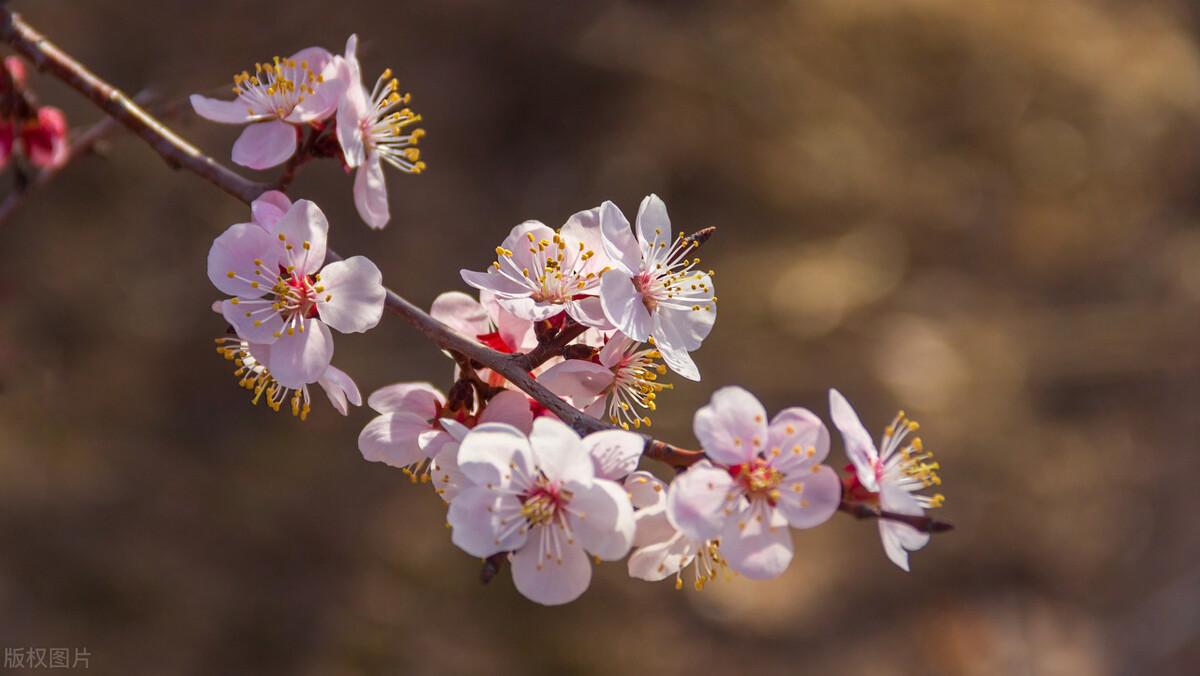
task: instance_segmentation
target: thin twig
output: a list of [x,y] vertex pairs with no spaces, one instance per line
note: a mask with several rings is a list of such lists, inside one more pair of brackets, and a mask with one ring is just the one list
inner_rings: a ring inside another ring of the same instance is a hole
[[865,503],[842,500],[838,509],[853,516],[858,519],[883,519],[906,524],[922,532],[929,533],[936,533],[945,532],[953,529],[953,525],[927,516],[908,515],[879,509]]

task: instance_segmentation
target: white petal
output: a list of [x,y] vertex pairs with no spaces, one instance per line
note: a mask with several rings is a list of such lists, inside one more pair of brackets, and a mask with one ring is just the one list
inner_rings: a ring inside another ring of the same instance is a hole
[[638,342],[644,342],[649,337],[653,325],[651,315],[646,308],[641,295],[634,286],[632,277],[616,268],[605,273],[601,278],[600,297],[603,310],[609,322],[625,335]]
[[607,318],[604,312],[601,299],[595,295],[585,298],[574,300],[566,306],[568,314],[580,324],[602,330],[611,330],[615,328]]
[[251,203],[252,220],[268,232],[276,232],[278,222],[291,207],[292,202],[283,192],[272,190],[263,193]]
[[431,306],[430,314],[433,318],[446,324],[459,333],[474,341],[478,336],[489,332],[489,316],[481,303],[465,293],[457,291],[452,291],[443,293],[436,297]]
[[615,481],[620,480],[636,470],[644,448],[645,442],[644,438],[637,434],[621,430],[606,430],[593,433],[583,438],[582,442],[593,463],[596,477]]
[[698,368],[686,350],[677,347],[658,339],[656,347],[662,356],[664,363],[675,373],[690,380],[698,382],[701,378]]
[[384,228],[390,219],[386,182],[381,161],[377,153],[368,152],[361,166],[356,169],[353,190],[354,201],[360,216],[367,225],[376,229]]
[[397,468],[406,467],[429,457],[419,444],[420,435],[432,429],[428,421],[413,414],[400,412],[381,415],[371,420],[360,433],[358,440],[359,450],[367,461],[380,462]]
[[681,535],[671,523],[667,514],[665,504],[651,508],[635,510],[635,517],[636,531],[633,547],[644,547],[651,544],[662,542],[673,538],[677,535]]
[[552,392],[571,401],[578,408],[584,408],[593,402],[613,383],[614,375],[610,369],[590,361],[569,359],[551,366],[536,379]]
[[432,480],[435,488],[442,499],[448,503],[452,501],[457,496],[459,492],[472,485],[458,467],[457,458],[459,446],[458,442],[445,444],[435,457],[431,469]]
[[835,389],[830,389],[830,398],[831,418],[842,434],[846,453],[854,465],[860,483],[870,491],[878,491],[878,486],[874,469],[874,465],[879,456],[872,439],[848,401]]
[[691,563],[696,553],[695,542],[678,532],[673,537],[643,546],[634,551],[628,562],[629,575],[634,578],[652,582],[659,581],[675,574]]
[[325,392],[334,408],[344,416],[348,415],[349,405],[361,406],[362,401],[361,394],[356,384],[350,376],[344,372],[331,365],[317,382]]
[[616,560],[624,557],[632,545],[636,531],[636,525],[633,509],[627,494],[618,484],[606,480],[597,480],[587,485],[572,485],[573,496],[570,502],[568,520],[577,539],[587,551],[604,560]]
[[279,262],[284,267],[294,266],[297,273],[304,275],[312,275],[321,269],[325,259],[327,242],[328,222],[324,214],[316,204],[308,200],[297,200],[277,223],[271,234],[281,236]]
[[767,438],[766,412],[762,405],[751,393],[739,386],[722,387],[714,393],[709,404],[698,410],[694,417],[694,431],[707,455],[719,463],[734,465],[751,460],[760,452],[764,450]]
[[786,473],[807,468],[821,462],[827,457],[830,445],[829,433],[823,422],[807,408],[793,407],[782,410],[771,419],[768,432],[768,446],[774,454],[776,448],[780,453],[771,463]]
[[577,599],[588,587],[591,577],[591,564],[582,547],[577,543],[573,545],[562,544],[562,558],[543,557],[539,541],[545,528],[537,528],[530,535],[526,545],[516,552],[512,558],[511,563],[514,585],[520,593],[531,600],[544,605],[561,605]]
[[668,243],[668,248],[672,242],[672,230],[665,204],[657,195],[651,194],[643,199],[640,205],[636,220],[639,241],[644,247],[651,244],[655,241]]
[[[267,345],[274,343],[283,329],[283,320],[279,313],[271,309],[268,303],[254,303],[243,301],[235,304],[233,300],[225,300],[221,307],[223,316],[229,324],[233,326],[239,337],[252,343]],[[264,308],[268,308],[266,312],[257,312]]]
[[[692,308],[684,309],[660,307],[655,314],[656,321],[652,330],[657,340],[665,341],[679,348],[689,351],[696,351],[711,331],[716,319],[716,306],[701,298],[695,298]],[[710,279],[707,295],[711,298],[712,291]]]
[[533,423],[533,417],[528,398],[523,392],[506,390],[491,398],[479,419],[479,424],[492,422],[508,424],[526,434],[530,433]]
[[919,550],[927,544],[930,538],[929,534],[923,533],[908,525],[881,519],[878,525],[882,541],[888,558],[896,565],[905,571],[909,571],[908,552]]
[[247,122],[252,117],[246,103],[239,98],[231,101],[226,101],[207,97],[196,94],[190,95],[190,101],[196,113],[202,117],[215,122],[231,124],[239,124]]
[[319,285],[325,288],[318,298],[318,310],[321,320],[342,333],[364,332],[375,327],[381,319],[387,292],[382,284],[382,275],[375,264],[364,256],[354,256],[341,261],[333,262],[321,270]]
[[629,493],[633,506],[639,510],[645,510],[661,507],[665,508],[667,496],[667,486],[651,473],[644,471],[636,471],[627,476],[624,482],[625,489]]
[[564,305],[550,302],[535,301],[530,296],[524,296],[507,298],[497,293],[498,302],[504,309],[518,317],[533,322],[549,319],[564,312]]
[[697,540],[706,540],[719,535],[727,519],[725,509],[729,504],[727,497],[734,481],[727,471],[702,462],[694,466],[674,479],[668,491],[667,504],[668,516],[675,527]]
[[368,406],[380,413],[397,412],[409,412],[427,420],[435,417],[438,406],[445,403],[444,395],[429,383],[414,382],[412,383],[399,383],[376,390],[368,397]]
[[593,480],[594,474],[592,463],[588,455],[583,452],[580,438],[570,427],[558,420],[546,417],[539,417],[534,422],[529,438],[538,468],[551,480],[565,483],[576,482],[587,484]]
[[520,504],[516,497],[498,493],[480,486],[473,486],[461,490],[451,503],[447,518],[452,528],[451,540],[454,544],[473,556],[486,557],[501,551],[509,551],[525,546],[527,536],[524,529],[513,528],[510,533],[505,534],[509,529],[502,521],[504,515],[519,514]]
[[[245,298],[258,298],[265,294],[273,284],[255,272],[259,269],[254,260],[264,260],[270,273],[275,271],[272,267],[276,253],[276,243],[272,236],[254,223],[240,223],[230,227],[213,241],[207,260],[207,274],[214,286],[224,293]],[[241,280],[259,280],[259,288],[252,287],[251,282]],[[235,278],[228,277],[230,272],[234,272]]]
[[475,288],[496,294],[497,299],[502,299],[526,296],[532,292],[529,288],[518,282],[491,270],[484,272],[465,270],[460,270],[460,275],[465,283]]
[[334,352],[333,340],[330,332],[323,322],[310,318],[303,321],[293,334],[284,331],[282,336],[273,343],[268,368],[273,376],[281,385],[291,388],[298,388],[306,384],[316,382],[329,366]]
[[750,579],[760,580],[773,578],[785,571],[793,556],[793,545],[790,531],[784,518],[775,509],[768,509],[768,515],[761,521],[749,516],[749,509],[730,518],[722,535],[720,549],[731,569]]
[[793,528],[809,528],[825,522],[837,511],[841,498],[841,483],[836,473],[829,466],[819,465],[816,472],[806,469],[798,474],[787,474],[779,490],[780,497],[777,502],[777,509]]
[[283,163],[294,154],[297,144],[297,132],[293,126],[278,120],[254,123],[247,126],[235,142],[232,151],[232,161],[239,165],[258,170],[267,169]]
[[498,486],[514,484],[520,487],[526,486],[534,470],[533,454],[527,437],[513,426],[497,423],[487,423],[476,426],[461,442],[458,458],[459,468],[473,483],[483,486]]
[[296,105],[287,118],[290,122],[305,123],[326,119],[334,113],[347,87],[344,60],[339,56],[334,56],[324,49],[317,47],[311,47],[299,51],[290,58],[298,63],[307,61],[311,69],[324,80],[315,86],[315,92]]
[[627,220],[617,206],[610,201],[605,201],[600,208],[600,226],[602,237],[603,248],[619,269],[632,275],[640,271],[642,267],[642,256],[640,248]]

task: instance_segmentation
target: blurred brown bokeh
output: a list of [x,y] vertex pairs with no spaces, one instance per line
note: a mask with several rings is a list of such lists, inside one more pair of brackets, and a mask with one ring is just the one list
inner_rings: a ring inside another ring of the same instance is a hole
[[[250,63],[316,43],[336,51],[357,30],[367,73],[393,67],[426,120],[425,176],[391,175],[393,224],[372,233],[354,215],[349,181],[332,162],[307,168],[293,190],[326,209],[338,251],[372,255],[392,287],[424,306],[441,290],[460,288],[459,267],[482,268],[509,227],[532,217],[556,226],[574,211],[611,198],[630,213],[648,191],[664,197],[678,228],[718,227],[702,256],[718,272],[721,318],[697,359],[705,378],[662,397],[655,432],[690,445],[690,415],[718,385],[745,384],[772,409],[803,404],[826,416],[826,387],[839,386],[876,430],[901,406],[917,418],[944,468],[945,516],[959,527],[916,555],[907,576],[886,561],[873,526],[842,517],[796,536],[797,559],[784,578],[768,583],[720,582],[699,593],[627,580],[623,563],[602,565],[582,601],[548,610],[519,598],[506,575],[486,588],[477,583],[479,563],[450,545],[441,501],[394,470],[362,461],[354,442],[368,410],[343,419],[319,401],[306,424],[250,405],[209,341],[222,330],[203,271],[210,239],[247,209],[191,175],[172,172],[136,138],[117,137],[104,157],[81,160],[0,229],[0,637],[4,646],[87,647],[95,673],[199,674],[510,673],[1188,674],[1200,672],[1200,493],[1188,480],[1199,471],[1200,342],[1200,11],[1184,0],[813,0],[802,2],[297,2],[275,5],[181,1],[15,3],[35,26],[127,92],[151,87],[167,102],[218,86]],[[389,317],[374,333],[339,339],[336,362],[368,390],[399,380],[448,381],[450,364],[404,323]],[[182,113],[173,122],[221,161],[237,132]],[[34,74],[32,85],[82,127],[98,112],[61,85]]]

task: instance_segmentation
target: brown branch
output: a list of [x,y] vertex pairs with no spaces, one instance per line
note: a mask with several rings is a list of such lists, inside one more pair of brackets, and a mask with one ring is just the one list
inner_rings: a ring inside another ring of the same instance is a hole
[[[213,160],[154,118],[122,92],[92,73],[45,38],[0,3],[0,37],[39,68],[50,73],[87,97],[113,118],[122,123],[144,140],[174,168],[191,171],[235,197],[248,204],[271,187],[247,179]],[[581,433],[615,429],[614,425],[585,415],[554,394],[530,375],[530,370],[558,353],[585,329],[564,329],[559,335],[527,354],[508,355],[491,349],[470,338],[457,333],[403,297],[388,288],[385,305],[390,312],[406,320],[439,347],[461,355],[498,373]],[[939,532],[950,529],[951,525],[929,519],[875,510],[865,505],[843,502],[839,508],[860,519],[883,518],[906,523],[926,532]],[[682,449],[644,435],[646,456],[680,468],[687,467],[705,457],[702,451]],[[713,234],[715,228],[704,228],[690,237],[699,244]],[[328,258],[339,261],[339,256],[329,249]]]
[[839,511],[845,512],[860,520],[867,519],[883,519],[906,524],[922,532],[929,533],[936,533],[945,532],[953,529],[953,525],[927,516],[908,515],[879,509],[861,502],[854,502],[843,500],[838,507]]

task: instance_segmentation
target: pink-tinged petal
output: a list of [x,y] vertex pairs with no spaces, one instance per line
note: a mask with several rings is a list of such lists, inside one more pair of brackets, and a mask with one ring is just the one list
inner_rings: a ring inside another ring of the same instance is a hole
[[665,505],[638,510],[635,513],[636,532],[633,547],[643,547],[672,539],[678,535],[682,536],[671,524],[667,515]]
[[664,363],[675,373],[687,379],[697,382],[701,380],[698,368],[687,351],[672,344],[665,342],[656,338],[656,347],[662,356]]
[[349,405],[361,406],[362,401],[361,394],[356,384],[349,375],[333,366],[329,366],[318,382],[336,410],[344,416],[348,415]]
[[297,273],[310,276],[320,270],[325,260],[329,222],[321,210],[314,202],[307,200],[297,200],[277,223],[272,233],[280,239],[279,253],[279,264],[285,267],[294,266]]
[[643,546],[634,551],[628,562],[628,570],[631,577],[651,582],[657,582],[675,574],[691,563],[695,555],[695,543],[681,534],[672,538]]
[[479,423],[501,423],[510,425],[523,433],[527,434],[531,431],[533,423],[533,417],[528,398],[523,392],[506,390],[491,398],[479,419]]
[[441,294],[435,298],[430,309],[430,314],[433,318],[446,324],[452,329],[474,341],[478,336],[489,332],[490,324],[488,314],[480,302],[465,293],[457,291],[450,291]]
[[586,407],[604,392],[613,383],[614,375],[610,369],[590,361],[568,359],[552,366],[540,375],[537,380],[552,392],[571,401],[578,408]]
[[497,300],[516,297],[529,294],[531,290],[525,285],[494,271],[479,272],[464,269],[460,270],[460,274],[465,283],[477,289],[495,294]]
[[539,539],[548,537],[543,526],[531,532],[525,545],[514,554],[511,563],[514,585],[520,593],[530,600],[548,606],[565,604],[578,598],[589,586],[592,572],[591,562],[579,543],[562,545],[562,558],[543,557],[541,551],[548,549],[554,551],[549,544],[542,546]]
[[721,538],[720,551],[731,569],[750,579],[759,580],[771,579],[783,573],[793,558],[793,543],[786,519],[775,510],[767,508],[767,518],[760,520],[752,516],[749,509],[732,516],[727,523]]
[[667,496],[667,486],[651,473],[644,471],[636,471],[627,476],[624,482],[625,489],[629,493],[631,501],[636,509],[643,510],[660,507],[665,508]]
[[325,288],[318,296],[318,312],[321,320],[342,333],[364,332],[375,327],[381,319],[387,290],[382,286],[382,275],[373,262],[362,256],[354,256],[341,261],[333,262],[321,270],[319,285]]
[[543,241],[552,242],[555,235],[555,231],[539,221],[529,220],[514,227],[501,245],[505,249],[512,252],[512,261],[517,269],[532,268],[533,253],[530,249],[536,249],[536,243]]
[[644,303],[641,295],[634,286],[632,277],[617,269],[613,269],[605,273],[601,278],[600,297],[604,313],[609,322],[625,335],[639,342],[643,342],[649,337],[653,325],[651,316]]
[[868,491],[879,491],[874,469],[874,466],[879,457],[874,442],[850,404],[838,390],[830,389],[830,398],[831,418],[842,435],[846,453],[855,467],[859,481]]
[[252,343],[267,345],[276,342],[283,328],[283,318],[273,309],[268,301],[247,301],[235,302],[231,299],[223,302],[221,307],[223,317],[235,330],[239,337]]
[[311,70],[323,79],[314,85],[314,93],[305,97],[303,101],[299,102],[286,118],[289,122],[305,123],[323,120],[333,115],[347,87],[345,61],[339,56],[334,56],[326,50],[318,47],[310,47],[296,53],[290,58],[298,63],[307,61]]
[[[652,331],[657,340],[667,341],[680,348],[690,351],[698,349],[713,327],[716,317],[716,306],[711,304],[712,288],[710,280],[706,299],[695,297],[686,301],[693,303],[692,308],[682,309],[659,307],[655,315],[656,321]],[[696,283],[703,283],[700,279]]]
[[567,262],[584,274],[588,272],[598,272],[612,263],[604,248],[600,225],[601,206],[592,209],[578,212],[570,217],[560,230],[561,236],[567,240],[572,256],[580,255],[579,244],[583,244],[582,253],[592,252],[591,256],[582,262],[568,257]]
[[583,446],[592,460],[596,477],[616,481],[624,478],[636,470],[643,451],[645,440],[638,434],[621,430],[607,430],[590,434],[582,439]]
[[[213,241],[207,260],[207,274],[214,286],[224,293],[245,298],[257,298],[263,296],[273,283],[257,273],[260,269],[255,260],[265,261],[269,272],[275,272],[271,266],[276,253],[276,242],[273,237],[256,224],[240,223],[230,227]],[[257,287],[252,286],[254,279],[259,282]]]
[[572,487],[573,495],[569,505],[568,521],[579,543],[589,552],[602,560],[615,560],[625,557],[632,545],[636,531],[636,525],[633,509],[627,494],[618,484],[605,480],[597,480],[587,485],[576,485]]
[[491,322],[506,345],[514,352],[522,352],[527,351],[536,345],[537,341],[533,328],[533,322],[517,317],[500,306],[494,294],[489,291],[480,290],[480,304],[484,307]]
[[430,429],[428,421],[410,413],[388,413],[375,417],[364,427],[359,436],[358,445],[363,456],[367,461],[380,462],[398,468],[407,467],[430,456],[419,445],[420,435]]
[[601,419],[605,411],[607,401],[606,398],[601,397],[595,399],[592,403],[581,409],[584,414],[595,419]]
[[830,445],[830,438],[828,430],[820,419],[808,409],[797,407],[783,409],[771,419],[768,432],[768,447],[774,456],[772,464],[786,473],[820,463],[827,457]]
[[511,298],[506,298],[498,294],[498,302],[504,309],[518,317],[534,322],[549,319],[563,312],[564,306],[559,304],[538,302],[527,296]]
[[329,366],[334,352],[332,335],[323,322],[310,318],[303,321],[293,334],[285,330],[280,338],[273,343],[268,368],[277,381],[285,387],[298,388],[309,383],[316,382]]
[[272,190],[263,193],[251,203],[252,221],[268,232],[276,232],[278,222],[292,206],[291,200],[282,192],[276,190]]
[[532,475],[535,464],[529,441],[521,431],[512,426],[498,423],[479,424],[461,441],[458,458],[459,467],[466,477],[477,485],[494,487],[511,485],[524,489]]
[[796,474],[787,474],[779,490],[780,497],[777,501],[777,509],[793,528],[810,528],[825,522],[837,511],[841,498],[841,483],[836,473],[829,466],[819,465]]
[[252,115],[246,103],[239,98],[229,101],[221,100],[207,97],[196,94],[192,94],[189,99],[193,108],[197,114],[211,121],[228,124],[242,124],[247,122],[251,119]]
[[549,480],[565,483],[579,482],[585,485],[593,481],[594,475],[592,463],[588,455],[583,452],[580,438],[570,427],[558,420],[540,417],[534,421],[529,438],[538,467]]
[[702,540],[713,538],[720,534],[727,519],[725,509],[729,503],[727,498],[734,481],[727,471],[702,462],[696,465],[677,477],[672,483],[668,492],[667,503],[668,516],[675,527],[695,539]]
[[459,443],[449,443],[444,445],[434,458],[430,472],[435,490],[442,499],[448,503],[454,500],[459,492],[472,485],[459,468],[457,462]]
[[408,412],[427,420],[432,419],[436,414],[438,406],[445,403],[444,395],[430,384],[422,382],[396,383],[374,391],[368,398],[368,406],[379,413],[400,412]]
[[640,248],[627,220],[617,206],[610,201],[605,201],[600,208],[600,225],[603,249],[613,261],[616,268],[630,275],[636,274],[642,267],[642,256]]
[[601,330],[611,330],[615,328],[605,315],[601,299],[597,295],[575,300],[567,305],[567,313],[580,324]]
[[440,418],[438,421],[442,428],[448,434],[457,442],[461,442],[471,430],[461,423],[449,418]]
[[764,450],[768,438],[765,409],[753,395],[741,387],[731,386],[718,389],[713,395],[709,404],[698,410],[694,417],[694,431],[707,455],[717,462],[732,466],[748,461]]
[[929,534],[921,532],[910,526],[892,521],[880,520],[878,524],[881,538],[888,558],[896,565],[906,572],[910,571],[908,552],[919,550],[927,544],[930,538]]
[[361,166],[356,169],[353,190],[354,201],[359,215],[368,226],[375,229],[380,229],[387,225],[390,219],[386,181],[379,154],[372,152],[368,152]]
[[363,128],[361,123],[365,120],[369,112],[368,93],[363,86],[360,66],[356,56],[357,36],[352,34],[347,41],[343,65],[343,75],[347,86],[338,105],[336,133],[346,163],[350,168],[358,167],[364,160]]
[[672,230],[665,204],[657,195],[651,194],[643,199],[640,205],[636,220],[636,224],[639,240],[643,247],[647,248],[656,241],[668,243],[668,248],[672,242]]
[[505,515],[520,514],[520,503],[515,496],[498,493],[480,486],[472,486],[461,491],[450,504],[447,519],[452,528],[451,540],[454,544],[473,556],[486,557],[498,552],[516,549],[525,545],[527,536],[525,529],[515,528],[509,529],[501,522]]
[[280,165],[294,154],[297,144],[297,133],[294,127],[282,121],[273,120],[266,122],[253,123],[246,127],[235,142],[232,151],[232,159],[235,163],[252,169],[261,170]]

